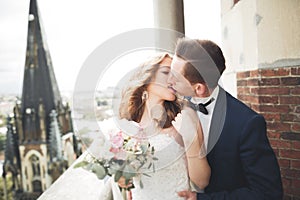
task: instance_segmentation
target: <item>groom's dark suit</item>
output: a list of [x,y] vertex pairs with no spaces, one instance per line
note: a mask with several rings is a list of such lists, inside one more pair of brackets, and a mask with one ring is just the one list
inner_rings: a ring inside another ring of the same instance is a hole
[[211,168],[211,176],[209,184],[206,188],[204,193],[197,193],[197,199],[225,199],[258,200],[264,199],[277,200],[282,199],[282,186],[280,172],[277,160],[267,138],[266,131],[266,124],[264,118],[230,95],[220,87],[219,93],[213,113],[208,142],[208,153],[207,158]]

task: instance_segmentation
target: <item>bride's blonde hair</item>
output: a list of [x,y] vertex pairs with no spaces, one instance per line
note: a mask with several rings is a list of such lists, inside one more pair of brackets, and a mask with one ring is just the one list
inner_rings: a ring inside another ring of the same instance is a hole
[[[165,53],[153,57],[139,66],[132,77],[130,78],[128,86],[123,89],[122,93],[122,97],[119,110],[119,114],[121,119],[123,118],[137,122],[140,122],[142,116],[145,109],[145,102],[142,98],[143,93],[147,90],[148,85],[155,77],[156,73],[159,68],[159,64],[166,58],[173,58],[169,54]],[[167,128],[171,126],[171,122],[180,111],[180,105],[176,98],[174,101],[167,101],[165,100],[163,105],[165,110],[166,117],[162,122],[158,124],[161,128]]]

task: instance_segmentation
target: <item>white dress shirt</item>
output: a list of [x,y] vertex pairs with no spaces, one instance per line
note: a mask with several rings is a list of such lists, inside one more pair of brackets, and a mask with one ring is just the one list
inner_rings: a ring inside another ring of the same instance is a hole
[[214,101],[213,101],[207,106],[206,107],[208,114],[206,115],[198,111],[197,112],[199,118],[202,126],[204,137],[204,142],[206,150],[207,150],[208,140],[210,127],[211,121],[213,114],[214,109],[219,92],[219,86],[217,86],[209,97],[202,98],[194,97],[191,98],[191,102],[196,104],[203,103],[203,104],[207,102],[212,98],[214,98]]

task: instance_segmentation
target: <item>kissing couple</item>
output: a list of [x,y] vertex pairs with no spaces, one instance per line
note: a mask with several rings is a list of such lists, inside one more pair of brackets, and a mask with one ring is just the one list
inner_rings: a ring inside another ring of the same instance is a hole
[[[134,84],[128,84],[123,91],[119,113],[121,118],[137,122],[143,128],[156,123],[155,134],[149,133],[148,139],[157,151],[158,163],[158,170],[151,174],[151,178],[144,176],[138,178],[143,180],[143,188],[139,187],[137,178],[133,178],[132,183],[126,184],[121,178],[118,183],[120,187],[128,187],[133,183],[136,187],[129,193],[129,198],[136,199],[241,199],[282,199],[283,193],[279,166],[266,134],[266,123],[263,117],[232,96],[221,87],[218,82],[226,67],[222,50],[214,42],[207,40],[190,39],[180,38],[177,43],[174,56],[162,54],[147,61],[138,68],[131,80]],[[152,117],[158,107],[163,108],[163,117]]]

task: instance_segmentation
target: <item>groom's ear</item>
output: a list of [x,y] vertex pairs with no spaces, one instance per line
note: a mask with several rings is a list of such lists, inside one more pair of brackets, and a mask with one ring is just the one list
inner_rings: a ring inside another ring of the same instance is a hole
[[197,83],[195,84],[194,85],[195,93],[197,97],[206,97],[207,92],[207,88],[206,84],[201,83]]

